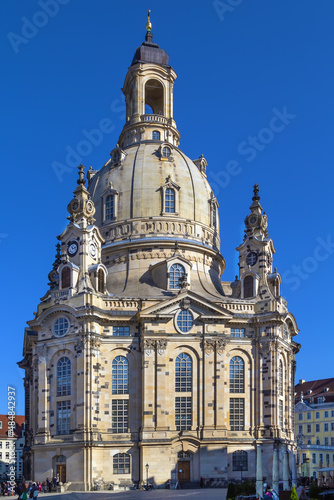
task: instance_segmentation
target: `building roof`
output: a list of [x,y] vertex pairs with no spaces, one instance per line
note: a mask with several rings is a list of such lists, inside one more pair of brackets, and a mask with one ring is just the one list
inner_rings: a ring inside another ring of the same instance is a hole
[[22,434],[23,429],[24,431],[25,416],[23,415],[15,415],[14,419],[13,421],[17,424],[16,425],[14,429],[14,436],[9,436],[8,433],[9,429],[11,429],[11,425],[7,425],[12,421],[8,415],[0,415],[0,421],[2,425],[0,429],[0,439],[8,439],[11,437],[18,438],[23,437]]
[[301,380],[299,382],[295,387],[295,404],[302,400],[312,403],[320,403],[317,398],[324,398],[323,402],[334,402],[334,378],[329,378],[325,379],[309,381]]

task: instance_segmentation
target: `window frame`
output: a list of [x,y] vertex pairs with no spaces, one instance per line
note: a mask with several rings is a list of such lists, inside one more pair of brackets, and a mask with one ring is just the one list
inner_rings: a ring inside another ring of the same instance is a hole
[[56,371],[57,389],[56,387],[57,393],[57,397],[70,396],[72,388],[72,364],[70,358],[67,356],[63,356],[57,361]]
[[129,429],[129,399],[119,399],[113,398],[111,404],[111,423],[112,433],[117,434],[123,433],[127,433]]
[[114,358],[112,362],[112,395],[129,394],[129,361],[125,356],[119,355]]
[[56,430],[57,436],[62,435],[66,435],[70,434],[71,424],[71,400],[62,400],[56,402]]
[[238,356],[234,356],[230,361],[229,366],[229,390],[230,394],[245,394],[245,363],[242,357]]
[[[169,267],[167,275],[168,279],[168,289],[171,290],[180,290],[181,286],[178,282],[177,284],[178,286],[171,286],[171,281],[173,285],[175,285],[176,279],[177,277],[179,281],[186,273],[187,275],[186,270],[184,265],[179,263],[180,262],[173,262]],[[182,268],[183,272],[179,270]],[[180,276],[175,276],[175,274],[177,274]]]
[[[110,224],[116,221],[118,217],[118,204],[119,192],[116,190],[112,188],[112,184],[110,183],[109,187],[102,193],[101,198],[101,209],[102,213],[101,214],[102,224],[105,225]],[[109,218],[107,218],[107,201],[109,196],[113,196],[113,217]]]
[[[177,313],[175,317],[175,326],[178,332],[184,335],[189,334],[193,328],[195,320],[193,312],[189,309],[180,309]],[[188,326],[190,323],[191,321],[191,325],[189,329]],[[187,316],[184,318],[185,314]]]
[[[131,474],[131,455],[127,453],[118,453],[113,456],[113,474]],[[120,463],[122,465],[123,463],[123,467],[120,467]],[[116,460],[117,462],[115,467],[115,464]]]
[[231,431],[245,431],[245,398],[230,398],[229,407],[230,411],[229,413],[230,423],[229,421]]

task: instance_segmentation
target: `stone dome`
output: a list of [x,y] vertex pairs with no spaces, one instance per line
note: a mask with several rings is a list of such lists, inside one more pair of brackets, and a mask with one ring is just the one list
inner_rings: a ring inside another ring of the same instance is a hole
[[[89,190],[96,208],[96,223],[107,243],[131,241],[143,238],[152,240],[169,238],[193,241],[203,246],[218,250],[220,245],[219,235],[218,211],[214,206],[216,202],[204,171],[177,148],[166,143],[146,141],[127,147],[123,150],[116,149],[112,153],[112,157],[99,172],[94,175],[89,185]],[[111,220],[106,217],[104,206],[106,197],[111,194],[116,197],[117,208]],[[165,191],[168,187],[175,192],[175,213],[168,213],[165,209]],[[168,158],[163,156],[163,151],[168,154]],[[215,213],[213,222],[213,209]]]

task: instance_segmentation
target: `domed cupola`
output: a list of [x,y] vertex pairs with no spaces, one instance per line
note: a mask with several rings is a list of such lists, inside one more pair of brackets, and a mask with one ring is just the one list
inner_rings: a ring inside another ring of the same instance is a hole
[[[201,283],[208,282],[207,289],[215,293],[221,294],[220,276],[225,268],[225,262],[219,251],[220,243],[218,204],[207,178],[207,162],[203,155],[192,161],[179,148],[180,135],[173,117],[173,86],[177,75],[168,63],[168,54],[152,41],[151,23],[149,15],[145,42],[136,51],[135,56],[126,76],[123,88],[126,102],[126,121],[116,146],[110,153],[111,157],[99,172],[89,170],[89,191],[96,210],[95,214],[96,222],[105,241],[103,247],[104,263],[109,268],[108,288],[111,293],[127,293],[133,296],[139,293],[137,284],[152,279],[152,286],[148,288],[147,293],[157,292],[162,281],[153,282],[162,269],[168,270],[171,265],[179,265],[188,273],[183,263],[168,260],[174,258],[175,245],[178,244],[182,257],[201,264],[190,266],[189,281],[194,286],[195,281],[194,273]],[[199,293],[203,293],[203,287],[199,284]],[[143,260],[139,266],[137,260]]]
[[141,46],[137,48],[134,56],[131,65],[133,65],[139,62],[142,63],[150,63],[159,64],[164,66],[168,66],[169,57],[165,50],[159,48],[159,45],[152,42],[153,37],[152,32],[152,25],[150,19],[150,9],[148,12],[148,20],[146,26],[147,32],[145,38],[145,42],[143,42]]
[[129,145],[145,140],[166,141],[178,147],[180,136],[173,118],[173,86],[177,75],[168,63],[169,57],[167,53],[156,44],[152,42],[152,27],[149,11],[145,41],[136,51],[124,83],[123,91],[126,102],[126,123],[119,139],[119,145],[122,149]]

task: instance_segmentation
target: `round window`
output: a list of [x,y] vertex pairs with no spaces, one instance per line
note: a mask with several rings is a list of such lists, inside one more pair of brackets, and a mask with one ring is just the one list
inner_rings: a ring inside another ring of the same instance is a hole
[[183,333],[186,333],[190,331],[193,325],[193,317],[192,313],[188,310],[181,310],[177,316],[177,326],[179,330]]
[[70,327],[70,323],[69,319],[65,316],[61,316],[56,319],[53,324],[52,331],[53,329],[53,334],[57,337],[61,337],[65,336],[68,332]]
[[162,156],[168,158],[171,154],[171,149],[169,147],[165,146],[162,149]]

